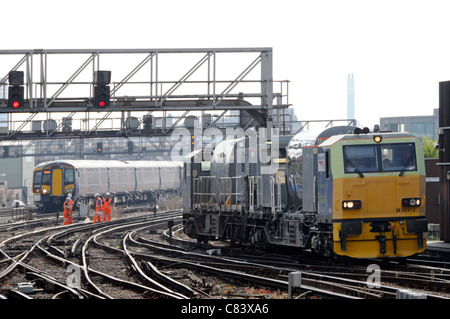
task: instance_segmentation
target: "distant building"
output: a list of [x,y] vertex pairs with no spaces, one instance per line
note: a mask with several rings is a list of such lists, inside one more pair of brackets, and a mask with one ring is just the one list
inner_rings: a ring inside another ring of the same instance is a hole
[[439,109],[434,109],[433,115],[425,116],[410,116],[392,117],[388,117],[380,118],[380,129],[384,131],[403,132],[408,132],[413,134],[421,138],[425,136],[429,136],[433,141],[437,141],[438,139],[439,115]]
[[[8,204],[14,199],[22,200],[26,203],[31,204],[32,196],[32,192],[31,192],[34,163],[34,158],[26,156],[16,156],[16,154],[20,154],[23,150],[21,145],[16,145],[14,146],[4,146],[0,147],[0,151],[1,155],[0,160],[0,182],[7,181],[7,189],[14,195],[13,198],[9,196],[5,199],[4,195],[0,195],[0,206],[6,202]],[[4,152],[8,153],[9,158],[1,158],[5,155]]]

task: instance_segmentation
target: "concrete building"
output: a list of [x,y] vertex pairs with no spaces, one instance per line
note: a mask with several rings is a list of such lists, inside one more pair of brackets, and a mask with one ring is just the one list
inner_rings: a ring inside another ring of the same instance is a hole
[[439,125],[439,109],[434,109],[433,115],[425,116],[411,116],[389,117],[380,118],[380,129],[385,131],[402,132],[408,132],[413,134],[421,138],[428,136],[434,141],[438,141],[438,132],[437,132]]
[[32,179],[34,164],[34,158],[25,156],[14,157],[14,154],[18,154],[22,152],[22,146],[3,146],[1,149],[2,156],[6,150],[9,154],[10,158],[0,158],[0,182],[7,182],[8,195],[3,194],[0,199],[1,203],[0,204],[9,204],[12,200],[17,199],[24,201],[26,203],[30,203],[32,196],[31,190],[32,184]]

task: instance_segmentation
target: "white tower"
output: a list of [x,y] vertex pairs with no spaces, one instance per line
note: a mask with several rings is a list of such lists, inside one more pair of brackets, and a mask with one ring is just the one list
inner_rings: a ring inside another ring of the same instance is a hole
[[347,85],[347,119],[355,119],[354,100],[354,74],[348,74]]

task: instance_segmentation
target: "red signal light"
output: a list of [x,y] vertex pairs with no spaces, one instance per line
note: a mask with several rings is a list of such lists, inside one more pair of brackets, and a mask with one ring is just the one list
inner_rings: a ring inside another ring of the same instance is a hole
[[24,103],[24,87],[18,85],[8,86],[8,102],[7,107],[16,110],[20,108],[21,108]]
[[99,102],[99,106],[102,107],[104,107],[106,104],[106,102],[102,100],[102,101]]

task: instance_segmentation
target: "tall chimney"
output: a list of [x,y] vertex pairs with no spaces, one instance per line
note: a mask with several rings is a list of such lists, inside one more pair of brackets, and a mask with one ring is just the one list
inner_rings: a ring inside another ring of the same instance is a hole
[[355,119],[354,108],[354,74],[348,74],[347,85],[347,119]]

